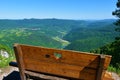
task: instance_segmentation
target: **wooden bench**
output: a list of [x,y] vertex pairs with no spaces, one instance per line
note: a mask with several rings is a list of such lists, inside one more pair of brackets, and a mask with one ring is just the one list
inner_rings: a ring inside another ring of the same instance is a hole
[[19,69],[21,78],[21,80],[26,80],[26,75],[24,74],[29,74],[35,76],[37,76],[32,73],[38,74],[41,73],[49,75],[60,76],[58,77],[63,77],[74,80],[76,79],[81,80],[102,80],[102,79],[107,68],[110,62],[111,58],[111,56],[105,55],[94,54],[90,53],[80,52],[68,50],[61,50],[48,48],[33,46],[26,45],[20,44],[15,44],[14,47],[15,54]]

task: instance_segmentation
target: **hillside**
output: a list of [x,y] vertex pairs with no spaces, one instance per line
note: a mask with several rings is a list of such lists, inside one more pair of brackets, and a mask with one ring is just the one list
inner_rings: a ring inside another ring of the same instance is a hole
[[65,35],[63,39],[67,40],[68,41],[72,43],[65,47],[65,49],[67,49],[82,51],[90,51],[90,50],[98,48],[113,41],[114,41],[114,39],[118,34],[118,33],[114,31],[115,27],[117,27],[113,24],[112,20],[111,22],[107,21],[98,21],[90,23],[85,27],[82,27],[74,29],[72,29],[69,33]]
[[[69,46],[77,48],[85,45],[86,46],[86,45],[91,48],[87,49],[81,49],[79,50],[86,51],[87,51],[91,49],[96,48],[103,45],[108,43],[114,40],[114,38],[116,35],[116,33],[114,31],[114,26],[112,23],[116,20],[92,20],[72,20],[54,19],[31,19],[15,20],[5,19],[1,19],[0,22],[0,44],[5,45],[9,47],[12,47],[13,43],[20,43],[33,45],[49,47],[56,48],[61,48],[59,49],[66,47],[65,49],[71,49]],[[78,46],[76,47],[75,43],[76,44],[84,44],[84,45]],[[77,49],[72,48],[72,49],[77,50]],[[89,44],[90,43],[92,44]],[[93,46],[94,45],[96,46]],[[94,47],[91,47],[92,46]]]

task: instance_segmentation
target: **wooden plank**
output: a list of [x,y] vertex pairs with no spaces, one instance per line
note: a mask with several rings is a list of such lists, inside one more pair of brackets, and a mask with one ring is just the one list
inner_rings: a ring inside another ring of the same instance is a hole
[[[65,63],[70,64],[78,65],[80,66],[84,66],[92,68],[97,68],[99,63],[99,55],[95,55],[94,53],[94,55],[90,54],[86,53],[88,54],[84,54],[83,52],[79,52],[64,50],[59,50],[47,48],[38,47],[30,46],[21,45],[22,49],[23,55],[24,58],[28,58],[27,57],[36,59],[44,61],[57,62]],[[54,55],[54,53],[60,53],[62,56],[63,57],[57,60],[56,59]],[[107,67],[110,61],[107,61],[111,59],[106,59],[105,63],[104,68],[107,69]],[[51,56],[48,58],[44,57],[47,55]],[[111,58],[110,56],[106,56],[106,58]]]
[[80,72],[83,68],[78,66],[63,64],[55,63],[41,62],[35,60],[29,61],[29,58],[28,60],[26,59],[25,58],[25,62],[28,62],[24,64],[26,64],[26,68],[27,70],[31,70],[41,72],[54,74],[64,76],[71,77],[69,76],[73,77],[77,77],[78,79],[79,75],[79,70]]
[[[94,73],[88,73],[88,71],[94,72],[92,70],[86,68],[86,69],[85,69],[81,72],[81,76],[80,76],[81,78],[73,78],[74,77],[60,76],[60,75],[47,74],[42,72],[35,72],[35,71],[30,71],[30,70],[27,70],[25,71],[26,74],[30,75],[30,76],[35,76],[35,77],[38,77],[41,78],[42,77],[41,74],[47,75],[48,76],[60,77],[61,78],[69,79],[69,80],[95,80],[95,76],[93,75],[92,74],[94,74]],[[47,79],[49,79],[48,77]],[[91,75],[90,74],[91,74]]]
[[24,63],[26,64],[25,67],[26,65],[26,70],[28,70],[33,71],[46,73],[56,75],[67,77],[78,78],[78,79],[89,80],[95,80],[95,75],[96,77],[95,73],[96,75],[96,70],[95,69],[91,69],[85,68],[78,66],[66,64],[55,63],[41,62],[33,60],[29,61],[31,60],[27,59],[29,60],[25,59],[25,63],[26,61],[27,63],[28,64]]
[[18,44],[15,44],[14,47],[15,54],[18,65],[20,73],[21,79],[22,80],[26,80],[25,74],[24,71],[25,71],[24,67],[23,56],[21,48]]
[[80,79],[85,80],[95,80],[96,76],[95,73],[96,75],[96,70],[88,68],[84,68],[81,72],[80,70]]

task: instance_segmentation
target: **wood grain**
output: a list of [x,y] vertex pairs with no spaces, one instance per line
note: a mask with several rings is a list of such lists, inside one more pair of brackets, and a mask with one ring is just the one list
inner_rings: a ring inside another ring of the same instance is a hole
[[[84,80],[97,80],[96,78],[96,74],[103,74],[104,72],[107,68],[110,62],[112,56],[104,55],[104,62],[102,68],[100,68],[100,66],[101,59],[99,54],[96,54],[81,52],[67,50],[63,50],[47,48],[34,46],[24,45],[19,44],[14,46],[17,48],[19,48],[16,46],[20,46],[22,54],[23,63],[19,63],[19,64],[23,64],[25,70],[29,70],[38,72],[42,72],[55,75],[64,76],[69,77],[76,78]],[[62,57],[58,58],[54,55],[56,54],[60,54],[61,56]],[[101,78],[104,76],[102,75],[99,77]],[[19,57],[16,58],[20,58],[20,56],[21,55],[18,55]],[[101,71],[97,70],[99,69],[99,67]]]

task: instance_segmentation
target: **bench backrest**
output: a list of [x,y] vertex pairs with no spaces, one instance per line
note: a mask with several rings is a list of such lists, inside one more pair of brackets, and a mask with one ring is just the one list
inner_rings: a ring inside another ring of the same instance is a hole
[[25,80],[25,71],[29,70],[30,71],[37,72],[41,72],[49,74],[57,75],[60,76],[73,78],[85,80],[101,80],[104,74],[104,73],[108,66],[110,62],[111,58],[111,56],[106,55],[102,56],[97,54],[87,53],[74,51],[66,50],[61,50],[48,48],[32,46],[19,44],[15,44],[14,47],[16,57],[20,72],[22,80]]

